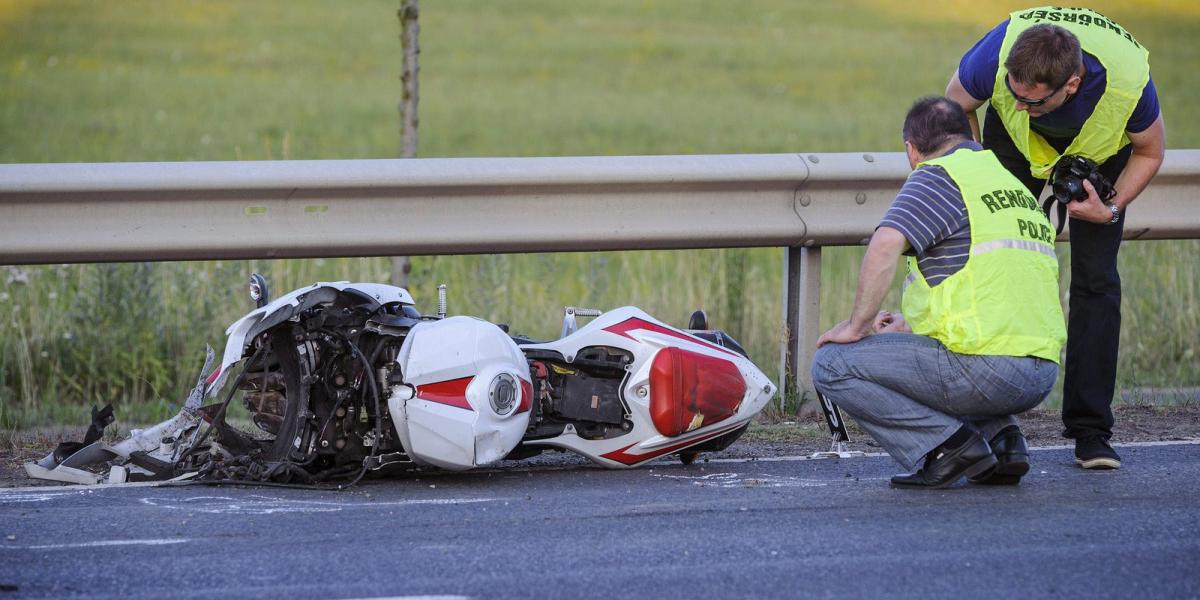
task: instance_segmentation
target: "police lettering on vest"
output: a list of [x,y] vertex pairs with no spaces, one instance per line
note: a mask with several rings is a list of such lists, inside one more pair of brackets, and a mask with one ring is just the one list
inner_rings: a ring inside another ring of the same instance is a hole
[[1018,227],[1018,235],[1022,237],[1050,244],[1054,244],[1054,230],[1044,223],[1039,223],[1023,219],[1019,219],[1017,223]]
[[[997,190],[980,195],[980,200],[990,213],[1011,209],[1023,209],[1042,214],[1037,202],[1024,187],[1017,189],[1009,189]],[[1053,244],[1055,235],[1053,230],[1045,223],[1034,220],[1018,218],[1015,223],[1016,229],[1013,236]]]
[[1018,189],[1012,189],[998,190],[982,195],[980,199],[991,213],[1010,208],[1022,208],[1036,211],[1041,209],[1036,201],[1023,186]]
[[1109,29],[1125,39],[1136,47],[1141,49],[1141,46],[1133,36],[1114,22],[1093,11],[1081,12],[1077,9],[1069,10],[1064,10],[1060,8],[1029,10],[1018,15],[1018,18],[1027,21],[1057,23],[1064,23],[1079,24],[1087,26],[1095,26]]

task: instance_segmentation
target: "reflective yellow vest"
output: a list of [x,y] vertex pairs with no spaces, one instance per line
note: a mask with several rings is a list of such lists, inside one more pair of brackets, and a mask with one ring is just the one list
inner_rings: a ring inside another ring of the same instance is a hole
[[1024,185],[1003,167],[992,152],[963,149],[921,164],[942,166],[963,193],[971,234],[970,254],[964,268],[930,288],[914,256],[908,259],[909,272],[902,301],[903,313],[915,333],[935,338],[955,353],[978,355],[1035,356],[1059,363],[1061,349],[1066,337],[1063,314],[1058,295],[1058,265],[1054,248],[1054,229]]
[[1044,138],[1030,129],[1028,112],[1015,110],[1015,101],[1005,84],[1007,73],[1004,64],[1017,37],[1028,28],[1043,23],[1049,23],[1066,29],[1077,37],[1083,50],[1096,57],[1106,70],[1106,88],[1094,111],[1063,154],[1084,156],[1100,164],[1114,155],[1129,141],[1125,133],[1125,128],[1149,79],[1148,51],[1130,33],[1099,13],[1084,8],[1061,8],[1050,6],[1011,13],[1008,27],[999,52],[999,63],[991,102],[1016,146],[1029,161],[1031,174],[1045,180],[1061,155],[1048,144]]

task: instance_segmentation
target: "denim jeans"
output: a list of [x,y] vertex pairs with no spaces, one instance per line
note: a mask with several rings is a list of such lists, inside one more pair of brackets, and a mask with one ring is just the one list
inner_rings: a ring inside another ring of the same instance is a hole
[[908,333],[884,333],[869,336],[853,344],[827,344],[816,351],[812,368],[813,380],[818,391],[850,415],[894,458],[908,469],[915,468],[929,452],[944,442],[965,423],[989,440],[1004,427],[1017,423],[1013,415],[1039,405],[1056,382],[1058,367],[1054,362],[1038,358],[963,354],[952,352],[935,339]]

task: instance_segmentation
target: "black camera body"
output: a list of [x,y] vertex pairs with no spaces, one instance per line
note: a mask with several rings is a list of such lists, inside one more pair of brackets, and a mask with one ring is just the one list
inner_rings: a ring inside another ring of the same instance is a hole
[[1051,184],[1053,196],[1057,202],[1064,204],[1075,201],[1081,201],[1086,199],[1088,195],[1083,185],[1084,180],[1090,181],[1101,201],[1107,201],[1116,194],[1111,182],[1099,171],[1099,167],[1093,160],[1077,155],[1064,155],[1054,166],[1051,177]]

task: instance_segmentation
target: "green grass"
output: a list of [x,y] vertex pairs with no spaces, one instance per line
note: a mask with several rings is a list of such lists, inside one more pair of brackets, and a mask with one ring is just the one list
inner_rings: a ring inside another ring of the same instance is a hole
[[[870,151],[899,151],[898,125],[912,98],[941,91],[963,50],[1018,3],[949,1],[907,12],[906,4],[869,1],[822,3],[785,0],[715,1],[426,0],[421,6],[421,156],[517,156]],[[376,158],[398,156],[399,47],[398,2],[0,1],[0,162],[40,162]],[[264,272],[277,293],[321,279],[387,280],[387,258],[55,266],[0,269],[0,304],[10,309],[0,320],[0,423],[9,426],[80,420],[79,406],[114,401],[120,413],[149,421],[174,409],[193,381],[206,343],[221,345],[223,327],[249,309],[243,286],[250,271]],[[780,330],[780,249],[728,249],[667,252],[415,257],[411,290],[425,311],[433,311],[436,284],[449,283],[452,311],[506,323],[532,335],[553,336],[564,304],[610,308],[632,303],[675,325],[700,306],[744,343],[759,366],[774,374]],[[1120,254],[1126,294],[1119,382],[1123,388],[1200,385],[1196,333],[1200,326],[1199,241],[1129,243]],[[1164,1],[1143,5],[1097,3],[1150,47],[1172,148],[1200,147],[1200,122],[1189,118],[1200,86],[1200,9],[1191,3]],[[849,311],[861,248],[832,248],[824,252],[821,325],[829,326]]]
[[759,419],[754,426],[747,430],[742,440],[760,442],[794,442],[798,440],[821,441],[827,441],[830,435],[823,424],[813,421],[797,423],[793,421],[777,423],[773,423],[763,419]]

